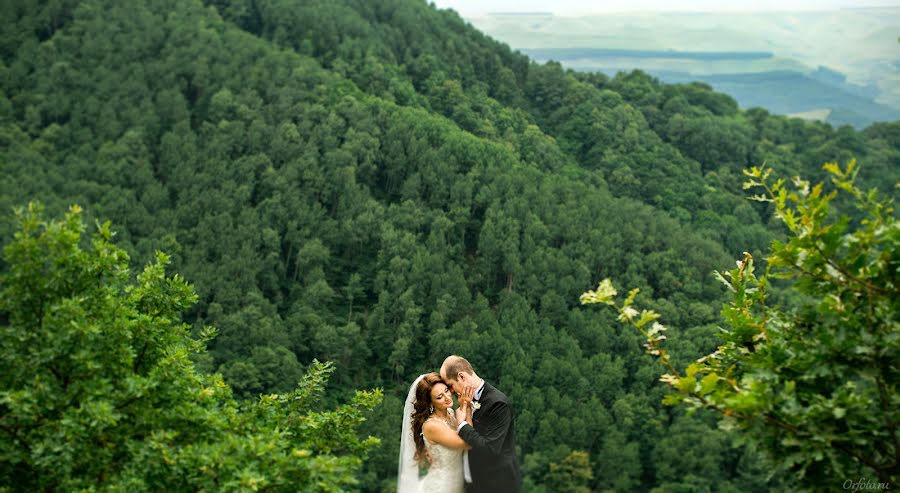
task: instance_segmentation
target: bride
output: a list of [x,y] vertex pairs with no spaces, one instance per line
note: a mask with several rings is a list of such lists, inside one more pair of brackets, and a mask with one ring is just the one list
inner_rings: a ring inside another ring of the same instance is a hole
[[[443,382],[439,374],[432,372],[418,377],[411,386],[405,403],[398,475],[398,493],[417,493],[421,492],[444,493],[462,493],[464,489],[463,451],[469,447],[456,432],[457,422],[452,409],[453,402],[451,389]],[[465,410],[471,423],[471,408],[466,400],[460,398],[460,407]],[[420,475],[420,468],[427,468],[427,473]]]

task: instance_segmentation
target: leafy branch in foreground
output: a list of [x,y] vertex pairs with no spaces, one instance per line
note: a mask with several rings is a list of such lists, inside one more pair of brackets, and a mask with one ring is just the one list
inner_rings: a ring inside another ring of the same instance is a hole
[[0,277],[0,486],[0,491],[343,491],[357,485],[357,473],[377,439],[357,436],[365,414],[381,401],[381,391],[358,392],[352,402],[329,411],[317,411],[317,401],[333,368],[330,363],[313,362],[295,390],[282,394],[265,395],[254,401],[239,404],[220,375],[205,375],[196,371],[189,355],[207,350],[205,340],[215,335],[215,329],[204,329],[199,340],[190,337],[190,327],[181,321],[181,313],[197,300],[193,288],[179,276],[166,277],[167,256],[161,254],[132,280],[126,252],[112,244],[109,223],[100,226],[89,249],[81,249],[83,226],[77,206],[61,221],[43,221],[38,205],[17,211],[18,233],[4,249],[6,268]]
[[[900,421],[900,400],[895,389],[900,378],[900,333],[896,319],[900,290],[898,286],[898,225],[890,200],[881,200],[875,191],[865,192],[855,187],[856,163],[852,160],[845,169],[832,162],[824,166],[836,188],[826,194],[824,186],[793,178],[790,189],[784,180],[770,181],[771,169],[754,167],[744,173],[750,178],[743,187],[763,189],[751,199],[773,203],[775,216],[785,224],[790,234],[786,242],[772,242],[766,275],[756,276],[753,256],[746,252],[734,269],[715,274],[733,295],[721,312],[726,323],[717,349],[678,372],[661,346],[665,329],[652,310],[638,310],[633,304],[638,291],[633,289],[621,305],[616,302],[617,292],[608,278],[581,296],[582,304],[602,303],[619,311],[619,320],[635,328],[646,340],[646,351],[660,360],[668,372],[659,378],[676,390],[664,398],[664,403],[716,411],[722,415],[722,427],[739,430],[745,442],[758,446],[806,485],[838,484],[849,478],[875,474],[880,484],[896,484],[900,467],[897,426]],[[768,278],[792,279],[791,289],[801,294],[798,306],[789,310],[767,306]],[[858,223],[830,208],[840,190],[849,194],[863,217]]]

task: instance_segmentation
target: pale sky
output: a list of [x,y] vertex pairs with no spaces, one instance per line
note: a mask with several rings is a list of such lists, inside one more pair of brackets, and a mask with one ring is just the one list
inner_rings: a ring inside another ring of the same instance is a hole
[[464,16],[494,12],[551,12],[558,15],[571,15],[601,12],[670,11],[722,12],[727,11],[790,11],[831,10],[842,8],[881,7],[900,7],[900,0],[683,0],[679,1],[667,0],[485,0],[431,0],[438,8],[452,8]]

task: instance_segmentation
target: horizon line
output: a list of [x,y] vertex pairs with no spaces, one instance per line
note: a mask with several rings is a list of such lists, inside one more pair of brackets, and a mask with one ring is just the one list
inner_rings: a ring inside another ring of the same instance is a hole
[[484,16],[545,16],[566,17],[596,14],[723,14],[746,13],[760,14],[769,13],[808,13],[871,10],[900,10],[900,5],[864,5],[862,6],[840,6],[829,8],[814,7],[816,8],[754,9],[741,8],[710,10],[688,10],[618,9],[596,10],[568,10],[560,12],[550,11],[532,11],[528,10],[518,11],[475,11],[463,12],[453,7],[437,7],[440,9],[453,10],[464,17],[479,15]]

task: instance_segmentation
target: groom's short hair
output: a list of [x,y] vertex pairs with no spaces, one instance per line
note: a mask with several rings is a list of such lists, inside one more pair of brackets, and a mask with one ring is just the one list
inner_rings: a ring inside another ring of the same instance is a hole
[[465,372],[469,374],[474,374],[474,371],[470,363],[464,358],[460,356],[452,355],[444,361],[444,368],[447,378],[450,380],[457,381],[459,372]]

